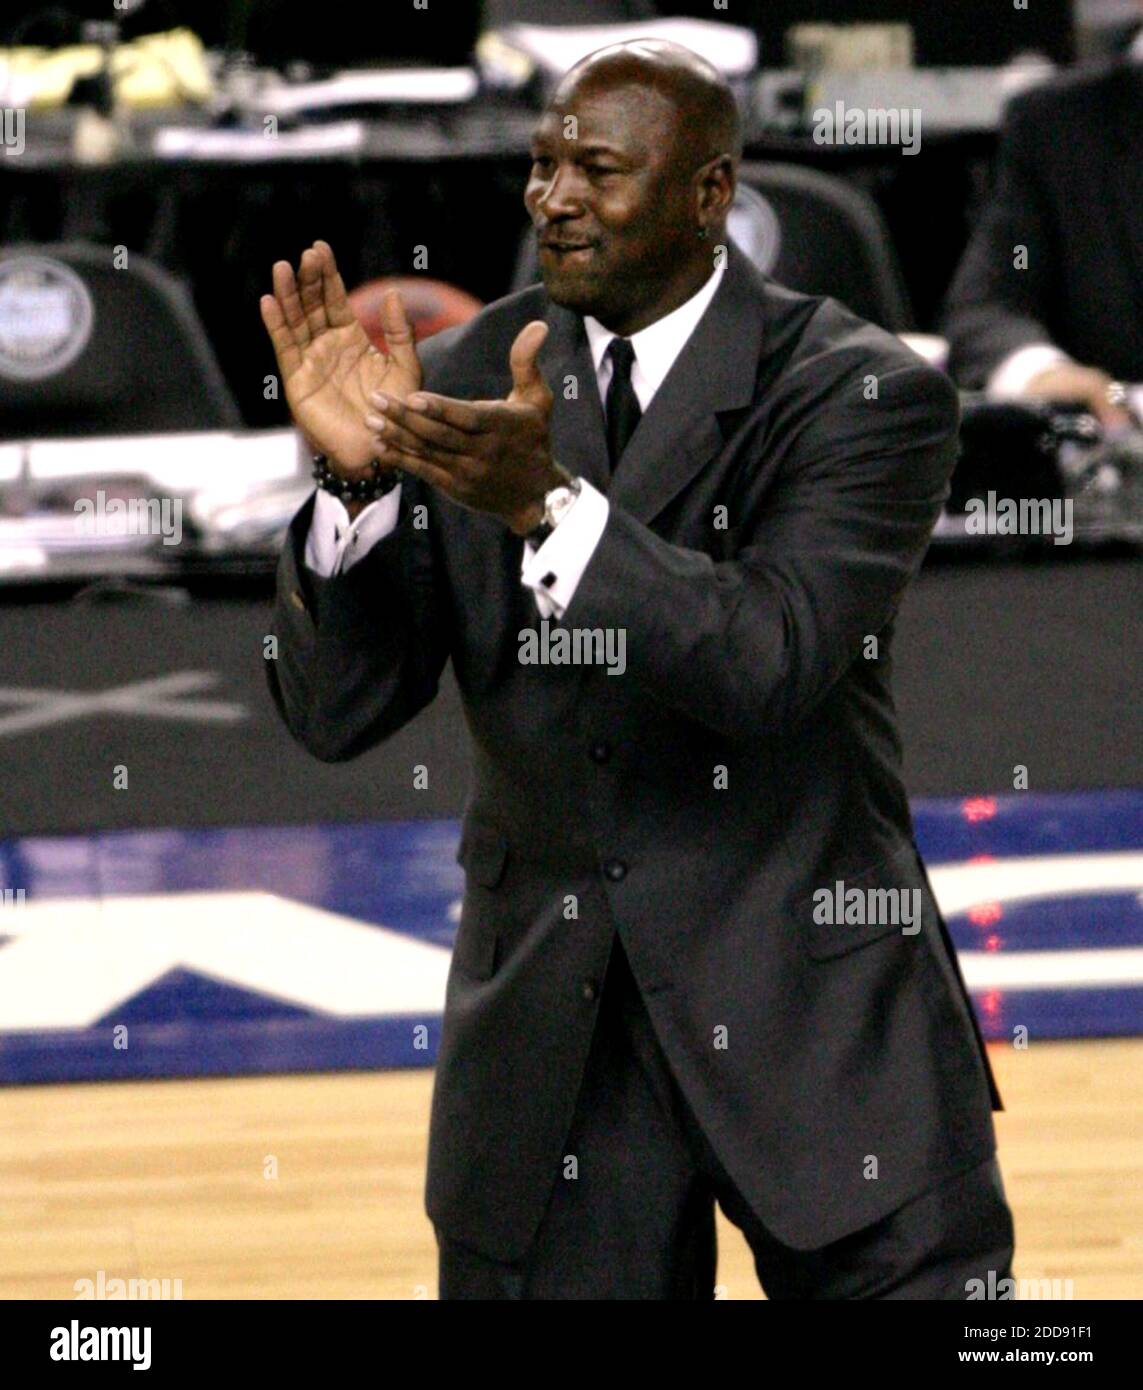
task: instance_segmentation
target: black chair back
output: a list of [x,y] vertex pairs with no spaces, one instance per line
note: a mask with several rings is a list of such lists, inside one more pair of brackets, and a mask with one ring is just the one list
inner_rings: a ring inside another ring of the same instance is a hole
[[[860,316],[894,333],[905,332],[914,328],[912,309],[890,236],[876,203],[867,195],[846,180],[797,165],[745,162],[739,168],[739,190],[759,196],[769,208],[767,232],[761,241],[770,262],[760,267],[780,283],[800,292],[835,297]],[[742,244],[731,219],[728,229]]]
[[0,439],[38,438],[241,428],[243,421],[183,284],[133,251],[124,268],[116,268],[116,248],[80,243],[11,246],[0,251]]

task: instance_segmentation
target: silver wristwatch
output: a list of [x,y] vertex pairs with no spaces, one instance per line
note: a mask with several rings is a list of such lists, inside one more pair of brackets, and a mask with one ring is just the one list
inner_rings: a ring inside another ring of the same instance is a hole
[[534,529],[526,534],[525,539],[537,547],[550,536],[555,528],[570,509],[581,492],[582,485],[580,480],[569,475],[566,483],[562,483],[551,489],[543,497],[543,517]]

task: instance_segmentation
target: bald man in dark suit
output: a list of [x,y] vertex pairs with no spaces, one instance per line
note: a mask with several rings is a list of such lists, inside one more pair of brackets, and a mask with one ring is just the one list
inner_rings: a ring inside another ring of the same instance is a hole
[[297,422],[327,457],[320,488],[295,519],[281,563],[271,688],[290,731],[321,759],[350,758],[398,730],[433,698],[445,660],[452,659],[473,743],[475,776],[459,848],[467,885],[449,978],[432,1109],[426,1206],[439,1236],[442,1298],[713,1298],[716,1200],[745,1233],[770,1298],[965,1298],[973,1281],[1007,1276],[1014,1237],[995,1156],[991,1106],[1000,1104],[958,966],[913,838],[890,688],[893,620],[949,488],[959,413],[953,386],[892,337],[833,302],[788,292],[765,279],[724,235],[740,145],[734,99],[710,66],[672,45],[641,43],[601,50],[568,73],[538,125],[525,201],[538,233],[543,280],[416,350],[397,297],[386,302],[388,356],[369,352],[324,242],[304,254],[298,277],[281,261],[262,307]]

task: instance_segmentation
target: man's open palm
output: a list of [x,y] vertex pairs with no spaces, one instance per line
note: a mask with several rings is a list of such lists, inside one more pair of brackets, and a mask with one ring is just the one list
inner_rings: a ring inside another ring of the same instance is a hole
[[413,334],[399,292],[391,291],[383,298],[382,323],[389,351],[386,355],[375,349],[351,309],[330,245],[318,240],[302,256],[296,278],[288,260],[273,265],[274,292],[260,298],[262,320],[272,340],[288,404],[295,421],[316,448],[340,471],[350,476],[365,469],[374,455],[375,441],[363,418],[371,410],[370,393],[378,391],[401,401],[420,386],[422,377]]

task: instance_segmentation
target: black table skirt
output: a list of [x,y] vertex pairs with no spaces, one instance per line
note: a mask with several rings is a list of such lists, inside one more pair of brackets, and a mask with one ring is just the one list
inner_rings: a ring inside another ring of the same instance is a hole
[[[247,716],[237,723],[199,724],[102,714],[8,737],[1,730],[14,706],[0,702],[0,833],[454,816],[462,810],[470,766],[456,687],[448,673],[436,702],[388,744],[356,761],[332,766],[317,762],[290,741],[271,706],[261,669],[263,638],[270,629],[269,598],[264,586],[241,597],[54,601],[7,593],[0,605],[0,648],[5,654],[3,686],[101,690],[179,671],[214,671],[218,680],[201,698],[242,704]],[[1134,560],[1071,556],[1029,564],[929,564],[905,599],[895,641],[895,686],[906,753],[906,782],[913,797],[1012,791],[1014,766],[1024,764],[1035,791],[1143,786],[1143,707],[1138,690],[1143,661],[1139,563]],[[430,767],[429,789],[413,790],[413,764]],[[113,789],[113,767],[129,767],[129,790]]]

